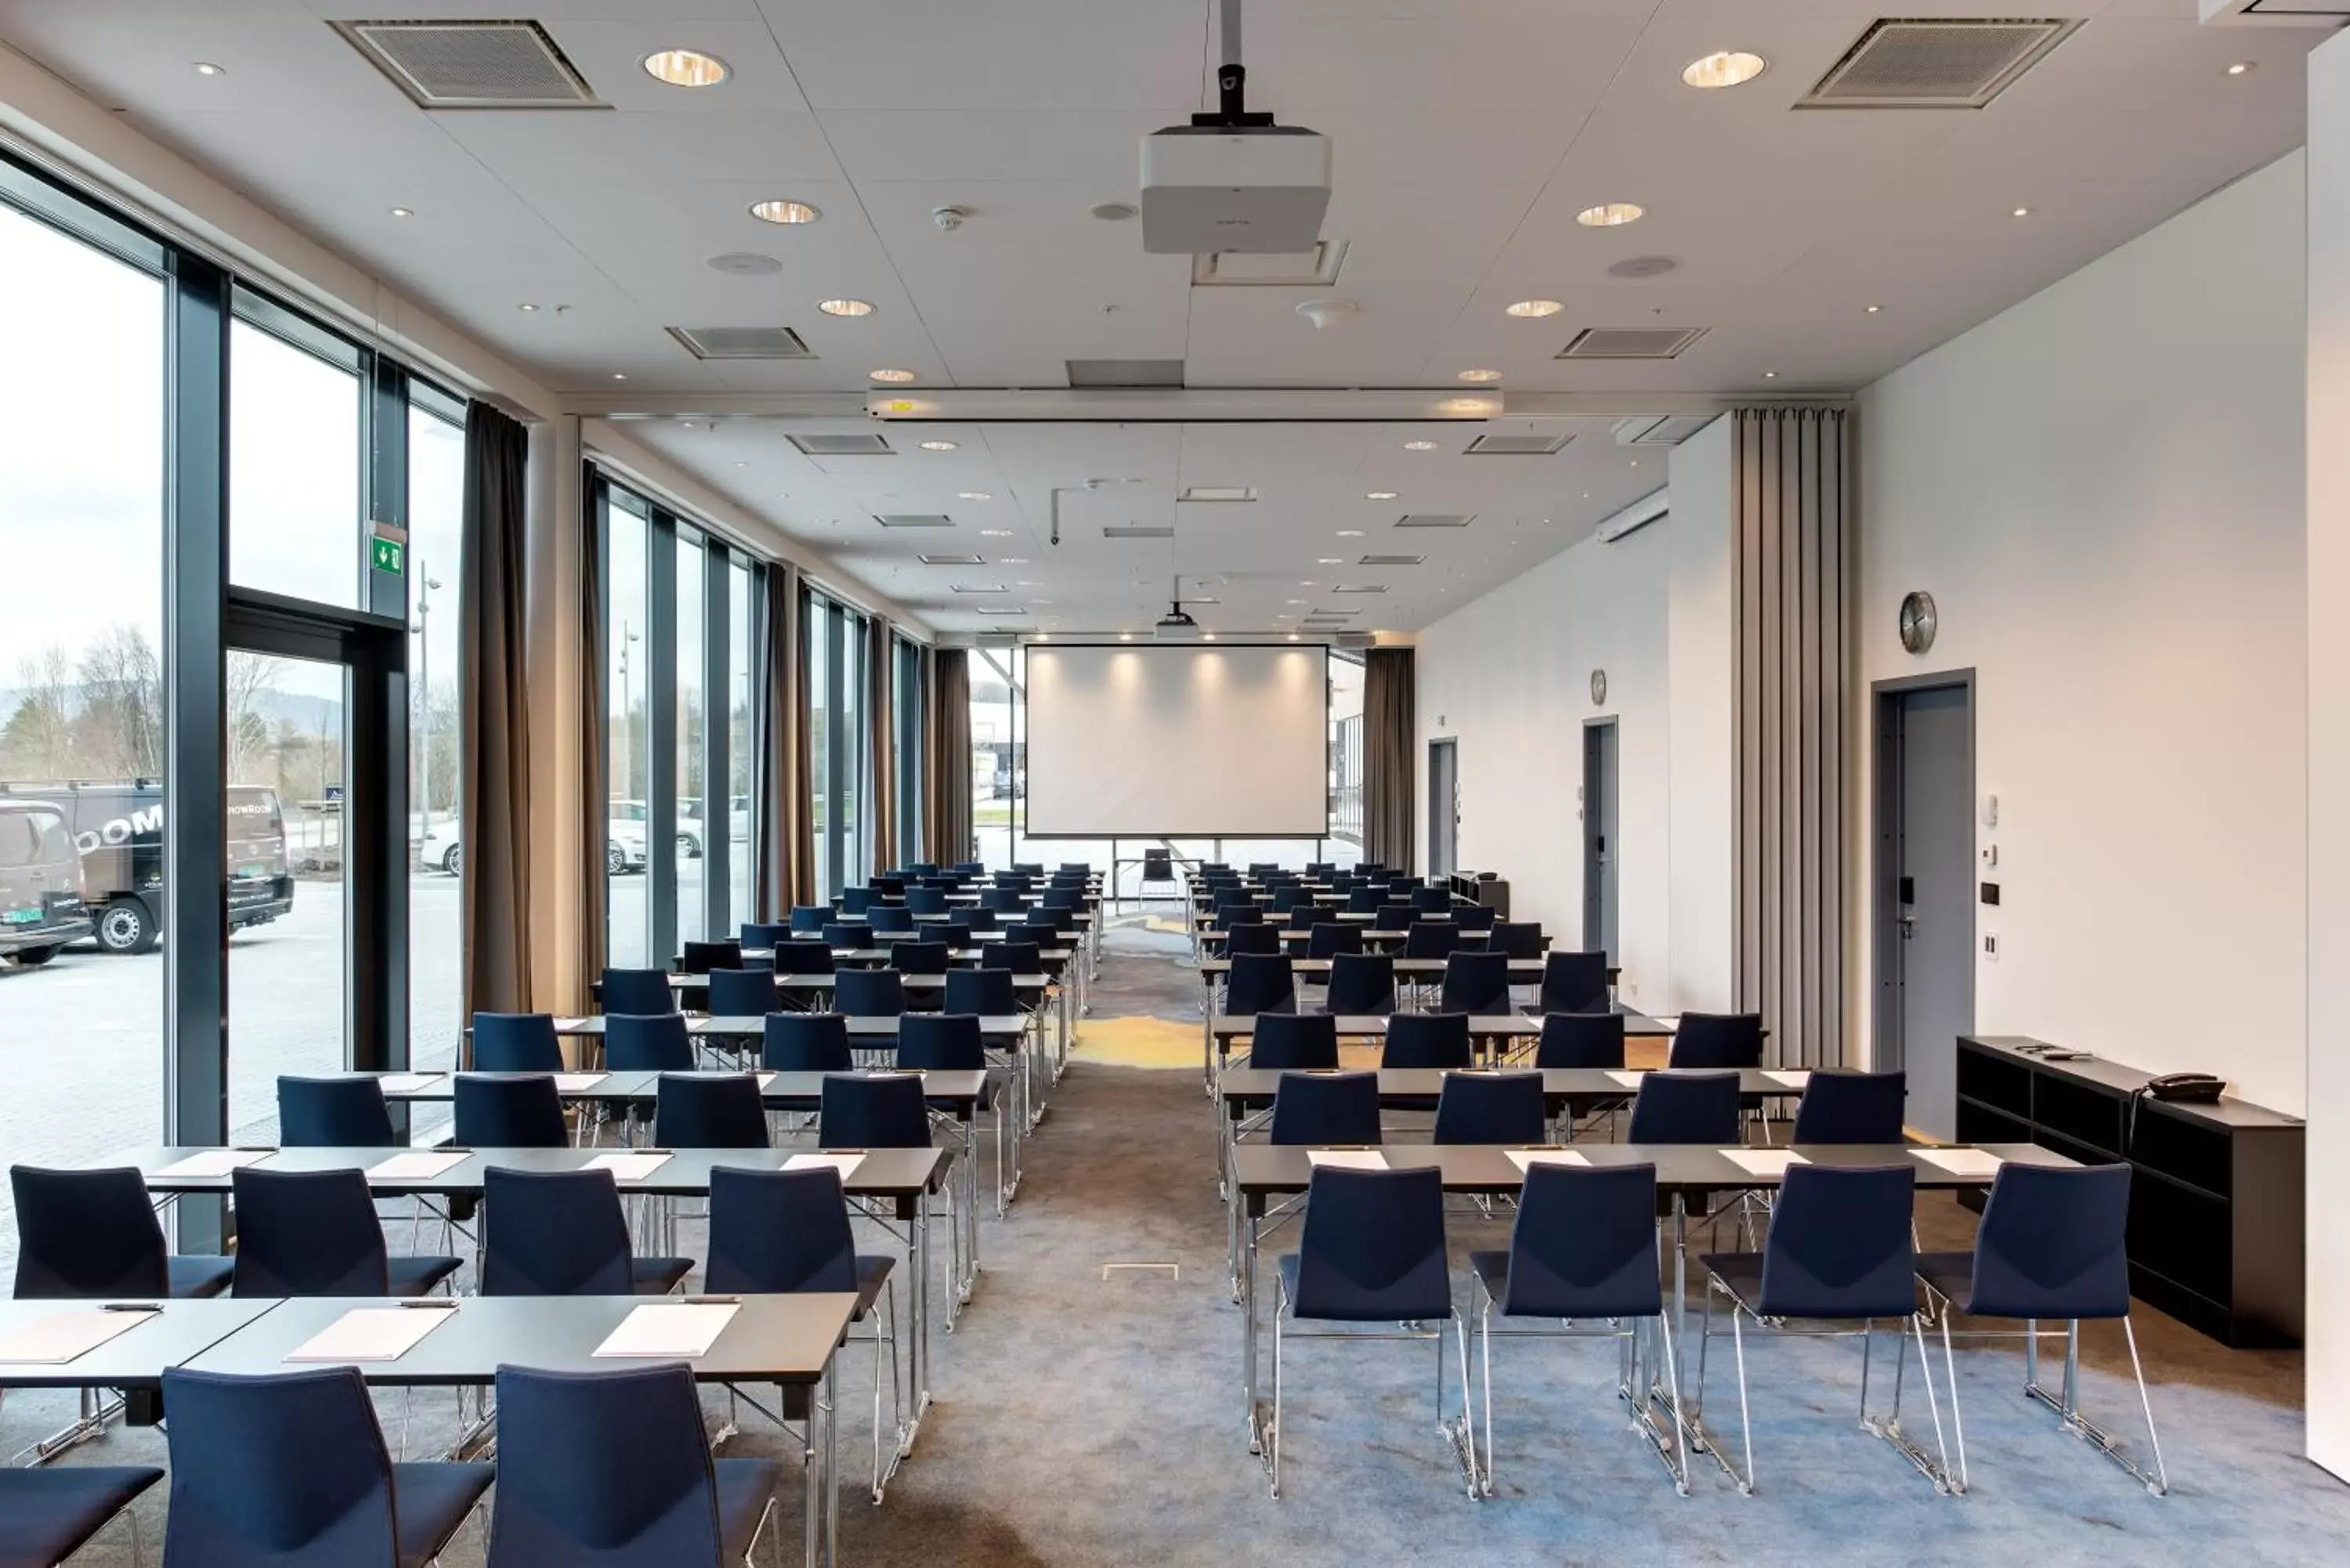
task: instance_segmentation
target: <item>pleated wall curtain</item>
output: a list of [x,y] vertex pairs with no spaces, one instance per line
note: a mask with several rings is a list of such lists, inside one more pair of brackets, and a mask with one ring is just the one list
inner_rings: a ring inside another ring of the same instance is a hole
[[1363,857],[1408,873],[1416,868],[1418,836],[1414,802],[1417,767],[1416,677],[1412,649],[1373,649],[1366,654],[1364,701]]
[[525,680],[527,639],[525,512],[527,432],[520,422],[478,401],[467,409],[459,590],[459,821],[465,828],[461,887],[462,989],[464,1011],[527,1011],[530,1006],[529,734]]
[[807,774],[807,732],[800,588],[796,570],[785,563],[769,563],[765,569],[760,609],[760,679],[756,739],[755,906],[762,920],[782,921],[794,903],[813,901],[803,893],[812,877],[812,799]]
[[879,615],[867,618],[866,693],[869,788],[868,840],[873,868],[877,871],[895,870],[899,861],[899,847],[897,844],[895,714],[892,695],[891,629],[889,622]]
[[1774,1060],[1790,1066],[1837,1066],[1846,1061],[1844,941],[1846,732],[1849,502],[1847,415],[1843,410],[1740,410],[1733,415],[1733,483],[1738,573],[1738,807],[1736,943],[1741,1005],[1762,1014]]
[[966,652],[957,649],[935,649],[929,652],[930,679],[924,682],[924,783],[929,809],[925,816],[924,858],[947,866],[972,858],[972,834],[969,680]]

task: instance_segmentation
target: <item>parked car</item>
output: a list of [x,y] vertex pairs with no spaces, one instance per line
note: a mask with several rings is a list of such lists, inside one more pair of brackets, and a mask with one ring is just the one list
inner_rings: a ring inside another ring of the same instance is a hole
[[[680,801],[674,828],[677,853],[687,858],[700,858],[703,852],[705,831],[698,799],[690,798]],[[610,803],[609,814],[616,831],[622,823],[631,825],[640,843],[650,816],[650,810],[645,802],[634,800],[617,800]]]
[[[462,873],[463,857],[461,825],[453,819],[432,826],[418,842],[417,856],[421,866],[440,870],[452,877]],[[620,875],[645,869],[647,859],[643,824],[614,818],[608,822],[607,869],[610,874]]]
[[48,962],[68,943],[91,936],[92,926],[83,895],[81,862],[62,805],[48,801],[0,799],[0,954],[28,969]]

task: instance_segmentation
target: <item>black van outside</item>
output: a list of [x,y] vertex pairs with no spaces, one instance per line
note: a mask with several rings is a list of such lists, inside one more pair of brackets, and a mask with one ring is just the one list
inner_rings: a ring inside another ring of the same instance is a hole
[[[13,797],[53,803],[63,809],[81,858],[83,889],[100,950],[115,954],[151,951],[162,935],[163,825],[165,805],[160,779],[0,784],[0,800]],[[232,929],[271,921],[292,910],[295,883],[289,870],[281,806],[274,788],[234,784],[227,790],[227,922]]]

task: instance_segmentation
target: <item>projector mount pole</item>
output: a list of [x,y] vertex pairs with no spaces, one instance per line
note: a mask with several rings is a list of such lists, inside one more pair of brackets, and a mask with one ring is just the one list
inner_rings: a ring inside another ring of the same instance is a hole
[[1245,67],[1243,62],[1243,21],[1242,0],[1219,0],[1223,62],[1218,70],[1219,110],[1192,114],[1191,124],[1196,128],[1225,128],[1272,127],[1274,122],[1271,111],[1250,113],[1244,109]]

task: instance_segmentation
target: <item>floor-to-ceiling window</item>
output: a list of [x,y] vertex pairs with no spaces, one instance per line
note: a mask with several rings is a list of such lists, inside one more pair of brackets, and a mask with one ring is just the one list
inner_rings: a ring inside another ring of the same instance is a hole
[[901,865],[922,860],[922,794],[923,758],[921,661],[920,646],[902,637],[892,637],[892,727],[895,746],[893,784],[895,814],[894,834]]
[[673,817],[676,935],[679,940],[702,940],[707,928],[707,851],[711,839],[711,799],[706,778],[705,640],[706,555],[701,533],[681,525],[674,530],[674,616],[671,630],[674,650],[675,706],[671,743],[676,805]]
[[647,581],[650,531],[650,506],[631,492],[604,485],[600,519],[605,558],[606,749],[608,961],[615,967],[644,967],[653,963],[647,871],[651,738],[650,678],[647,640],[650,607]]
[[1021,649],[977,647],[967,654],[974,858],[993,868],[1007,868],[1014,859],[1013,839],[1013,797],[1016,781],[1024,782],[1014,742],[1015,697],[1022,667]]
[[410,562],[410,1014],[411,1065],[440,1070],[454,1065],[463,1022],[461,916],[458,898],[465,850],[457,814],[459,782],[459,602],[463,506],[464,411],[463,400],[420,382],[413,385],[407,414]]
[[751,560],[738,553],[726,566],[727,621],[727,791],[728,929],[735,929],[754,918],[756,889],[754,860],[755,841],[754,808],[757,766],[753,648],[754,578]]
[[836,706],[832,694],[835,677],[832,668],[833,613],[830,602],[803,590],[804,653],[809,704],[810,774],[813,794],[810,804],[814,860],[813,883],[819,898],[835,897],[840,887],[834,846],[837,820],[830,784],[831,755],[835,733]]
[[821,897],[836,897],[843,887],[862,881],[871,871],[866,807],[869,799],[868,747],[863,742],[866,626],[864,616],[812,589],[804,600],[809,694],[816,884]]

